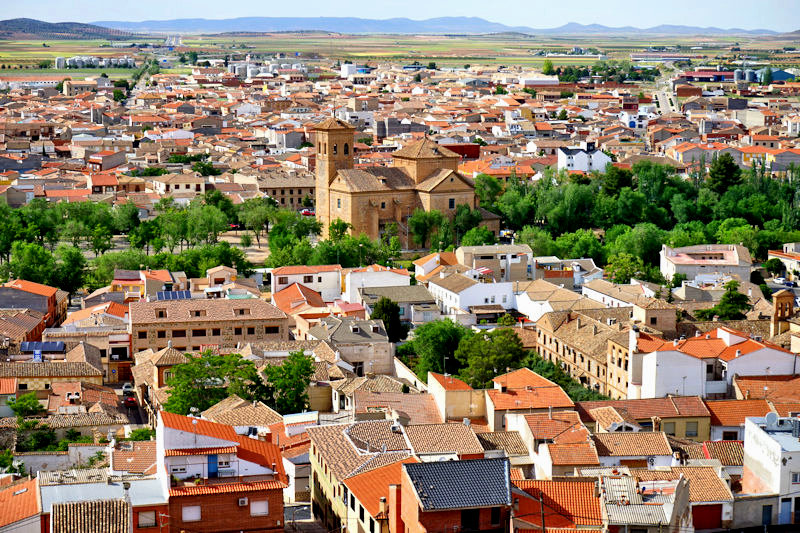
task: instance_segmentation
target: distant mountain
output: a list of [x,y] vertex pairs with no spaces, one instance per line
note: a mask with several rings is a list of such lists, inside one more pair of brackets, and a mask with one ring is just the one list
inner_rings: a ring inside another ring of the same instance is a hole
[[738,29],[704,28],[691,26],[665,25],[642,29],[629,26],[616,28],[595,24],[585,25],[572,22],[556,28],[537,29],[519,26],[509,26],[476,17],[444,17],[421,20],[414,20],[406,18],[396,18],[381,20],[349,17],[244,17],[229,19],[201,19],[150,20],[138,22],[114,21],[100,21],[93,24],[133,32],[210,33],[239,32],[327,31],[356,34],[377,33],[400,34],[479,34],[513,32],[527,34],[647,34],[698,35],[738,34],[745,35],[773,35],[779,32],[764,29],[750,30]]
[[70,22],[56,23],[50,23],[32,19],[23,18],[0,20],[0,39],[37,39],[41,38],[64,39],[105,38],[109,39],[126,37],[131,34],[119,29],[114,29],[88,24]]

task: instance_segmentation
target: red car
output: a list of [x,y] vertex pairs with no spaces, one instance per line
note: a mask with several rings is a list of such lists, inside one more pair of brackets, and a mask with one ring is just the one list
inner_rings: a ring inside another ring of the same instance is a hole
[[312,210],[305,208],[307,209],[302,209],[300,212],[301,215],[306,216],[315,216],[315,212]]
[[138,403],[135,397],[133,396],[129,396],[124,398],[123,403],[126,407],[133,408],[138,407]]

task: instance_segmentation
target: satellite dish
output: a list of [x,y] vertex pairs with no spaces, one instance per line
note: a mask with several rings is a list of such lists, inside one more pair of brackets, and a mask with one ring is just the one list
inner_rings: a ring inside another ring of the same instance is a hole
[[778,417],[777,413],[772,412],[770,412],[766,414],[765,418],[768,430],[769,429],[777,427]]

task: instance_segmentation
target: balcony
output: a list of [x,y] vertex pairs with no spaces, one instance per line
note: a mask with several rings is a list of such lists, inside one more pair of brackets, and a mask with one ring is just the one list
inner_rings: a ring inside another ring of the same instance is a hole
[[714,394],[727,394],[727,383],[725,380],[713,381],[705,381],[705,395]]

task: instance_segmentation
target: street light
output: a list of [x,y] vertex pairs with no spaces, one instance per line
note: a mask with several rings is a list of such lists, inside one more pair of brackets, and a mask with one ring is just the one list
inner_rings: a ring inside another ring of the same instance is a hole
[[363,264],[363,257],[362,255],[363,243],[359,243],[359,266],[362,266]]

